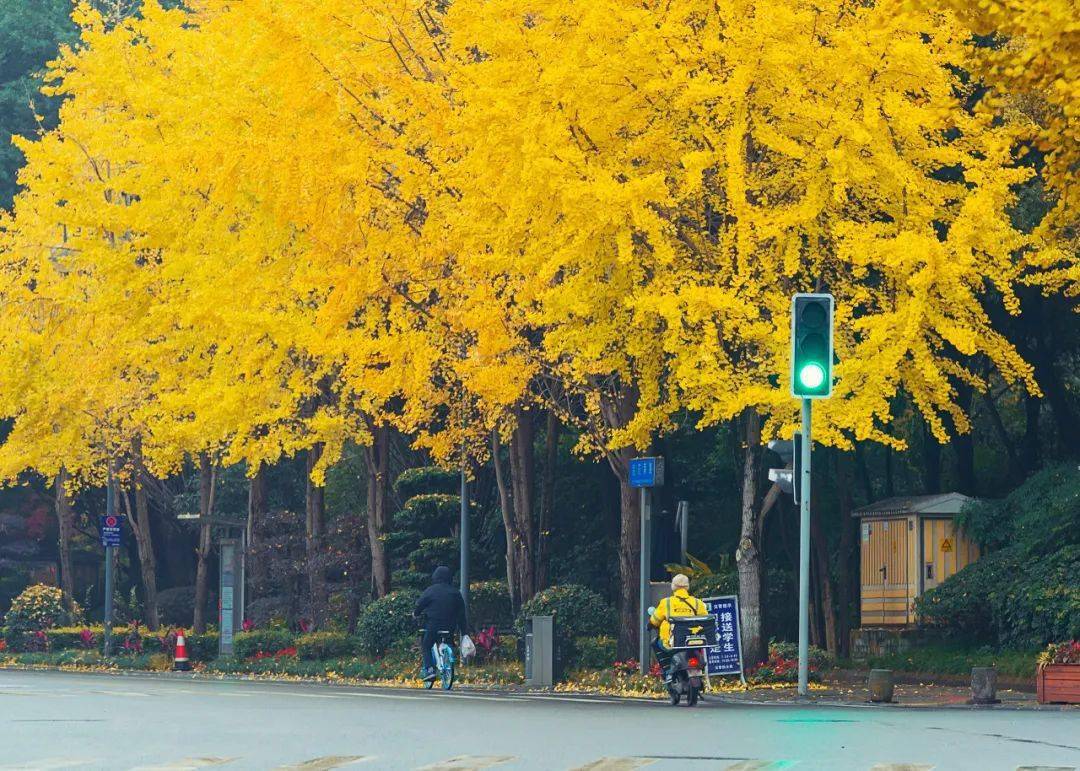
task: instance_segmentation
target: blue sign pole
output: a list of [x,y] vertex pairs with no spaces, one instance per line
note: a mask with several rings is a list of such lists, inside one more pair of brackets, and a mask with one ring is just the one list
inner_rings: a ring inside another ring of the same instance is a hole
[[639,592],[639,670],[643,675],[648,673],[651,658],[647,627],[652,550],[651,545],[652,509],[651,487],[662,486],[664,482],[664,462],[662,457],[645,457],[630,460],[628,472],[630,487],[641,489],[640,504]]

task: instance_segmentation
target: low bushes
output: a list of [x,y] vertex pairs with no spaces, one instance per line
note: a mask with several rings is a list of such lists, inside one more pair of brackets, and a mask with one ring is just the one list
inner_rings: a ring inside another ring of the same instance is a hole
[[269,629],[241,632],[235,635],[233,645],[234,654],[241,659],[250,658],[260,654],[267,655],[272,655],[286,648],[295,647],[295,636],[287,630],[269,628]]
[[485,581],[470,583],[470,601],[469,614],[472,627],[478,629],[494,626],[498,630],[507,630],[513,625],[513,617],[509,592],[505,581]]
[[580,585],[568,584],[549,588],[540,592],[522,606],[518,624],[519,631],[524,629],[524,622],[527,617],[537,615],[555,615],[556,635],[570,642],[578,637],[604,635],[610,634],[617,629],[615,612],[598,593]]
[[415,590],[400,590],[374,601],[365,607],[358,622],[356,634],[359,650],[370,655],[381,655],[401,641],[415,637],[418,627],[418,622],[412,615],[420,593]]
[[925,646],[894,654],[870,658],[867,663],[868,667],[889,669],[900,671],[969,676],[973,667],[995,667],[999,674],[1019,678],[1034,678],[1037,654],[1036,650],[995,650],[988,647],[972,648],[949,644]]
[[578,637],[573,642],[571,657],[573,666],[582,669],[606,669],[612,667],[617,657],[617,642],[614,637],[606,636],[592,636],[588,637]]
[[47,650],[49,642],[44,632],[55,627],[78,622],[82,617],[81,607],[72,601],[73,612],[69,612],[65,606],[65,599],[60,588],[44,584],[37,584],[27,588],[14,598],[10,608],[4,618],[4,637],[8,646],[15,649],[36,650]]
[[355,655],[359,649],[359,642],[357,638],[341,632],[315,632],[297,637],[295,643],[298,658],[302,660],[323,660],[348,658]]

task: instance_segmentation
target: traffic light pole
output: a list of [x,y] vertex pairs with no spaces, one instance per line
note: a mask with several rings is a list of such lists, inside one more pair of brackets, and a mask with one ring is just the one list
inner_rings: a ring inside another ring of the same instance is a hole
[[808,692],[809,604],[810,574],[810,530],[811,470],[811,434],[812,400],[804,397],[802,404],[801,486],[799,493],[800,497],[799,596],[798,643],[798,694],[805,697]]

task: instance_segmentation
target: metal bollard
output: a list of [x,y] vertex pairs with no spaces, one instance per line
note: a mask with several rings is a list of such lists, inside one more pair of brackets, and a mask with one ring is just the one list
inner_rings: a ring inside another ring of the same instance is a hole
[[997,678],[996,667],[973,667],[971,673],[971,689],[972,695],[970,703],[986,705],[1001,703],[996,697],[996,684]]
[[871,669],[868,680],[868,686],[870,693],[870,701],[877,703],[890,703],[893,701],[894,687],[893,670],[879,669]]

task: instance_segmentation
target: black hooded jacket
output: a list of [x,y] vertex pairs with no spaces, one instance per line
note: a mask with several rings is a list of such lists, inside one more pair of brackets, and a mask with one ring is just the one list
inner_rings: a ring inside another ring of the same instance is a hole
[[425,628],[434,631],[453,631],[460,629],[463,634],[467,631],[467,622],[465,604],[461,593],[450,584],[451,572],[447,566],[438,566],[432,574],[432,584],[421,594],[414,611],[414,616],[423,619]]

